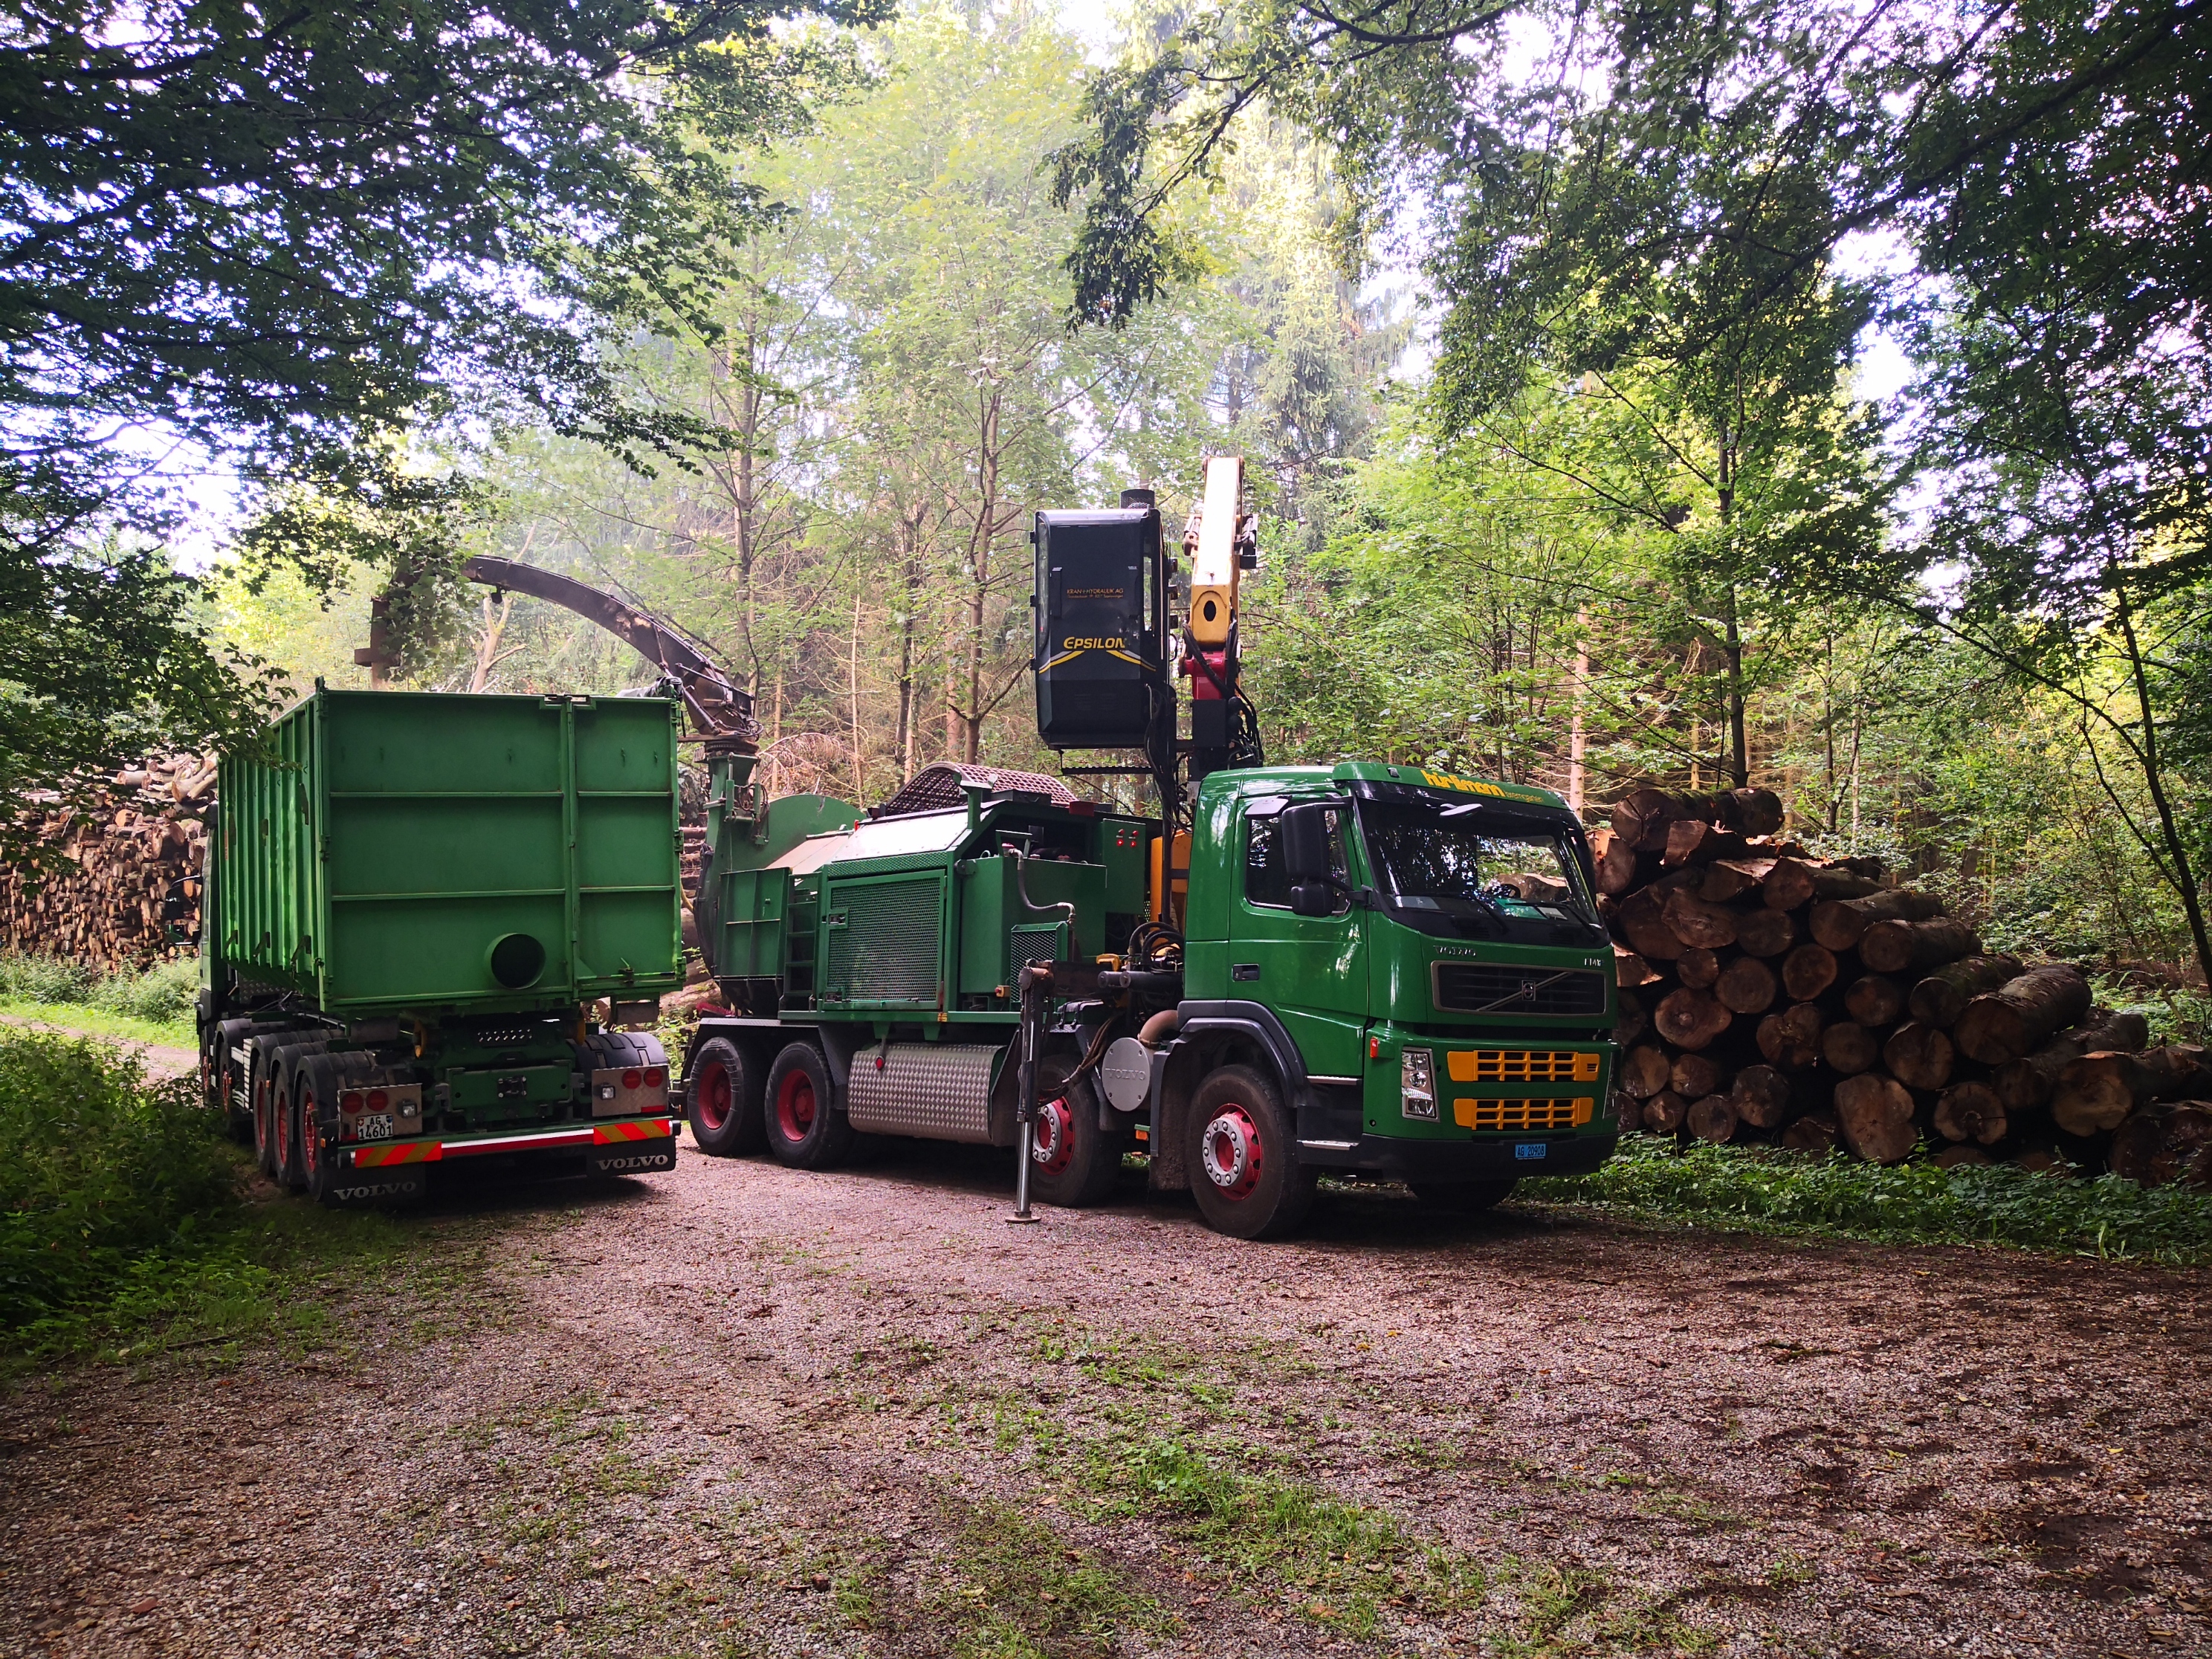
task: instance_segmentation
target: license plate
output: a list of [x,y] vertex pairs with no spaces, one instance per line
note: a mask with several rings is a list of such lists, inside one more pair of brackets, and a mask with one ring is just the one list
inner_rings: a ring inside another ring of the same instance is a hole
[[392,1113],[380,1114],[364,1114],[356,1120],[355,1127],[356,1139],[364,1140],[390,1139],[393,1136],[394,1121]]
[[1516,1158],[1522,1160],[1542,1160],[1547,1157],[1548,1146],[1547,1143],[1538,1142],[1534,1143],[1517,1143],[1515,1149]]

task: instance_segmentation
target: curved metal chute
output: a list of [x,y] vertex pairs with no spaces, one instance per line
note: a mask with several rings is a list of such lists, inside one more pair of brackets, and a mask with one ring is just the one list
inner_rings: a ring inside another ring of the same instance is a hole
[[697,729],[708,738],[753,739],[759,734],[750,696],[684,638],[654,617],[610,594],[553,572],[495,557],[476,556],[463,562],[462,574],[477,582],[544,599],[588,619],[618,636],[675,679],[681,697]]

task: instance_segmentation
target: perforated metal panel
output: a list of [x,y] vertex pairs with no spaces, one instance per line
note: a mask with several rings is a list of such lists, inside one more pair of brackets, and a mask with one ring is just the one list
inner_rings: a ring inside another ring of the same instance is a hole
[[922,878],[837,885],[825,902],[826,962],[823,977],[823,1000],[854,1004],[937,1005],[940,977],[939,911],[942,877],[934,874]]
[[1057,922],[1045,925],[1026,924],[1010,928],[1008,973],[1009,983],[1023,967],[1033,963],[1048,963],[1062,959],[1066,955],[1066,924]]
[[989,1099],[995,1064],[1001,1050],[991,1046],[933,1043],[893,1043],[860,1050],[852,1059],[847,1091],[847,1115],[853,1127],[864,1131],[978,1144],[988,1144]]

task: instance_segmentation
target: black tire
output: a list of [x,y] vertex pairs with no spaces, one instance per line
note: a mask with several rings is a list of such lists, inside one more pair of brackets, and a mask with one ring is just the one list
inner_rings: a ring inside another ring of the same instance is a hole
[[222,1113],[226,1128],[240,1144],[253,1145],[253,1123],[250,1109],[240,1110],[238,1101],[245,1089],[245,1067],[232,1056],[251,1034],[254,1022],[245,1018],[222,1021],[210,1029],[211,1054],[205,1058],[212,1108]]
[[1210,1073],[1192,1097],[1185,1127],[1184,1144],[1191,1190],[1204,1219],[1217,1231],[1249,1241],[1288,1237],[1303,1224],[1314,1201],[1316,1171],[1298,1163],[1290,1120],[1273,1083],[1253,1067],[1230,1065]]
[[247,1073],[249,1133],[258,1164],[264,1175],[276,1178],[282,1136],[275,1114],[275,1064],[279,1038],[273,1037],[264,1040],[251,1040],[247,1045],[249,1058]]
[[321,1124],[326,1109],[335,1113],[335,1096],[340,1085],[337,1064],[326,1054],[301,1059],[294,1071],[293,1109],[297,1123],[302,1172],[301,1188],[312,1200],[326,1206],[336,1206],[335,1188],[343,1172],[336,1158],[322,1139]]
[[280,1140],[277,1154],[276,1180],[287,1189],[296,1192],[306,1189],[313,1164],[319,1161],[317,1147],[307,1145],[307,1137],[319,1138],[319,1130],[312,1116],[302,1120],[301,1095],[308,1068],[315,1056],[288,1053],[277,1070],[274,1097]]
[[822,1054],[810,1042],[794,1042],[785,1046],[770,1067],[766,1080],[763,1127],[767,1148],[777,1160],[793,1169],[828,1170],[844,1161],[851,1152],[855,1136],[838,1102]]
[[1100,1102],[1093,1081],[1088,1078],[1065,1092],[1061,1082],[1074,1068],[1074,1058],[1065,1054],[1042,1057],[1038,1063],[1038,1092],[1044,1099],[1037,1112],[1030,1188],[1036,1200],[1061,1207],[1080,1207],[1098,1204],[1110,1194],[1117,1181],[1125,1138],[1100,1127]]
[[1517,1185],[1517,1176],[1487,1181],[1465,1182],[1421,1181],[1408,1182],[1422,1208],[1443,1213],[1472,1215],[1487,1212],[1509,1196]]
[[687,1115],[693,1138],[702,1151],[712,1156],[728,1157],[757,1153],[766,1146],[764,1116],[765,1087],[758,1066],[733,1042],[716,1036],[701,1044],[691,1057],[686,1086]]

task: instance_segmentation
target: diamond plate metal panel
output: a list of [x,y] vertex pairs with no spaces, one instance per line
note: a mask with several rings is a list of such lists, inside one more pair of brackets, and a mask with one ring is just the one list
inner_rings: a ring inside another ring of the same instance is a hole
[[988,1145],[989,1100],[995,1062],[1001,1050],[994,1046],[896,1042],[860,1049],[852,1058],[847,1091],[847,1115],[853,1127],[862,1131]]

